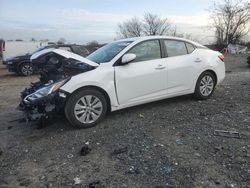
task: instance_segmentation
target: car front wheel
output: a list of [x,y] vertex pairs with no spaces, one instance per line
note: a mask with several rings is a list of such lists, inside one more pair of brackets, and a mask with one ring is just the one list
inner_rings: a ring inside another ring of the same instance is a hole
[[195,97],[200,100],[205,100],[211,97],[215,89],[216,84],[215,75],[210,72],[205,72],[201,74],[197,81],[196,87],[195,90]]
[[77,128],[87,128],[95,126],[98,123],[105,117],[107,110],[107,102],[103,94],[100,92],[94,89],[84,89],[75,93],[71,96],[70,97],[66,103],[65,108],[65,113],[66,117],[72,126],[76,127]]
[[33,68],[32,64],[30,63],[24,63],[20,65],[20,70],[19,70],[22,75],[24,76],[28,76],[32,75],[34,71]]

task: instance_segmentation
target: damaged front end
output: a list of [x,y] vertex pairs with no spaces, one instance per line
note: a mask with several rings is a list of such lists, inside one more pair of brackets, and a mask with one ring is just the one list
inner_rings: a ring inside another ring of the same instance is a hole
[[37,121],[39,120],[43,122],[43,121],[51,119],[62,113],[63,111],[64,103],[65,105],[66,94],[60,93],[59,90],[66,82],[70,80],[70,78],[55,82],[57,83],[50,83],[46,84],[41,88],[34,92],[26,96],[23,94],[24,99],[23,97],[19,106],[19,110],[23,111],[24,112],[26,121]]
[[[32,62],[34,62],[39,58],[43,58],[47,60],[44,64],[43,68],[40,73],[40,80],[35,83],[31,83],[30,87],[21,92],[21,101],[18,107],[18,109],[24,113],[26,122],[31,121],[40,121],[42,126],[50,120],[54,120],[54,118],[60,116],[64,114],[64,108],[66,100],[68,94],[59,89],[70,80],[72,76],[93,70],[98,66],[93,62],[91,62],[87,59],[72,53],[57,49],[52,49],[50,50],[45,50],[38,53],[40,54],[36,54],[31,57]],[[50,61],[51,57],[56,57],[61,60],[55,63],[54,61]]]

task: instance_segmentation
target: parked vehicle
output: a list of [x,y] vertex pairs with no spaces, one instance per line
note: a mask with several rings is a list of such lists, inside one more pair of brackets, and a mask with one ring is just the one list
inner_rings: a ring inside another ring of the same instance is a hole
[[[51,45],[40,48],[34,52],[30,54],[28,53],[24,55],[18,56],[11,58],[7,59],[4,63],[5,65],[6,63],[9,71],[10,72],[20,73],[21,75],[28,76],[41,69],[43,66],[46,59],[42,59],[37,60],[36,62],[32,62],[30,61],[30,57],[37,52],[41,51],[41,50],[53,48],[57,49],[61,49],[69,51],[80,55],[85,57],[85,56],[89,55],[89,53],[87,49],[83,46],[79,45],[72,45],[66,44],[68,45]],[[57,59],[54,57],[53,56],[53,61],[59,61],[59,59]],[[49,59],[47,59],[47,60],[51,60]]]
[[5,41],[2,39],[0,39],[0,61],[3,61],[3,53],[5,50]]
[[33,120],[44,119],[48,118],[54,111],[56,115],[60,111],[64,112],[66,117],[72,126],[80,128],[92,127],[101,121],[105,116],[108,111],[114,111],[137,105],[187,94],[193,94],[197,99],[204,100],[211,97],[217,85],[224,79],[225,73],[224,56],[220,53],[209,49],[197,43],[185,39],[169,37],[141,37],[115,41],[97,50],[86,58],[58,49],[49,49],[41,51],[32,55],[31,59],[34,60],[49,53],[53,53],[66,58],[66,62],[74,63],[81,73],[77,73],[67,77],[56,81],[52,81],[35,91],[26,94],[21,103],[24,111],[26,112],[28,119]]

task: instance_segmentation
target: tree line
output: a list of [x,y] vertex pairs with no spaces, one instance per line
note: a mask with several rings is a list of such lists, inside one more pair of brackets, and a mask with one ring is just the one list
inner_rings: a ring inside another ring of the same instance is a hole
[[[210,17],[213,23],[210,27],[214,30],[216,41],[216,45],[222,47],[226,47],[229,43],[234,43],[232,44],[244,42],[243,39],[250,31],[250,4],[248,0],[223,0],[219,2],[217,0],[209,9]],[[146,13],[143,18],[134,17],[128,20],[118,24],[118,29],[117,34],[118,38],[124,38],[144,36],[160,35],[177,36],[182,37],[191,38],[191,35],[178,32],[175,25],[166,17],[163,18],[156,14]]]

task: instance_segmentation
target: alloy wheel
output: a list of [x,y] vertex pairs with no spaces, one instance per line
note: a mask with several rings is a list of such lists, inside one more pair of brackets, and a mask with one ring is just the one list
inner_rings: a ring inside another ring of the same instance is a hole
[[23,75],[28,76],[32,74],[33,72],[33,67],[27,64],[26,64],[22,66],[21,71]]
[[84,96],[78,100],[74,108],[74,114],[77,120],[81,122],[81,123],[88,124],[93,123],[98,120],[102,113],[103,109],[103,105],[100,99],[97,97],[93,95],[87,95],[85,96]]
[[210,95],[213,91],[214,87],[214,83],[213,79],[210,75],[206,75],[201,79],[200,86],[200,93],[204,96],[206,97]]

